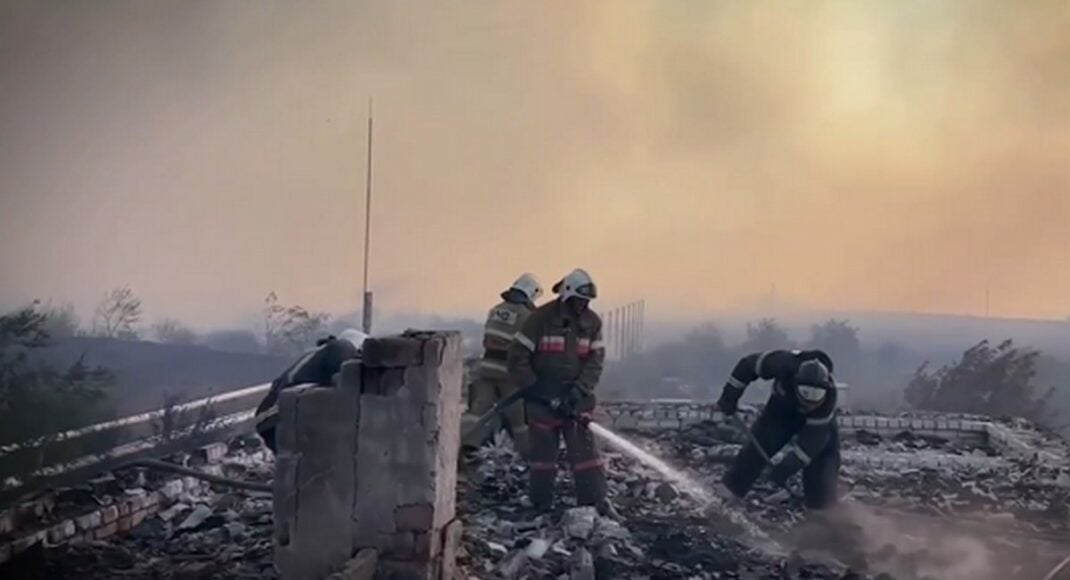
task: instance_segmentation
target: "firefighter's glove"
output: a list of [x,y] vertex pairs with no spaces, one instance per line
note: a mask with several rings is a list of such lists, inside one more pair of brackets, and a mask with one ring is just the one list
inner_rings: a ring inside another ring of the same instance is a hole
[[565,400],[569,406],[573,411],[577,410],[583,401],[592,397],[592,394],[585,388],[577,383],[570,383],[566,390]]
[[803,467],[802,462],[789,453],[777,464],[773,466],[769,473],[768,479],[777,486],[787,489],[789,479]]
[[717,403],[718,408],[724,415],[734,415],[738,409],[738,402],[739,396],[729,391],[729,387],[726,387]]

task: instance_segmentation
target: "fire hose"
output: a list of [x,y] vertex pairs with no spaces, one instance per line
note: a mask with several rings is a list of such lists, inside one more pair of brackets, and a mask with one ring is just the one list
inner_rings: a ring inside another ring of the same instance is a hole
[[503,413],[507,408],[523,399],[540,403],[546,406],[559,415],[566,419],[576,420],[585,424],[591,420],[577,412],[561,398],[549,399],[535,396],[533,392],[542,383],[535,383],[514,392],[497,403],[489,410],[478,418],[471,426],[462,433],[462,441],[479,432],[495,418]]
[[1069,563],[1070,565],[1070,555],[1068,555],[1059,563],[1045,576],[1043,580],[1054,580],[1061,571],[1066,568]]

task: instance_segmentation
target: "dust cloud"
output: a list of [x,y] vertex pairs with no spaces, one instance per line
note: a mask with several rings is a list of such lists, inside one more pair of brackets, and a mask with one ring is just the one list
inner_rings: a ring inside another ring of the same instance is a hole
[[848,565],[867,569],[873,574],[886,573],[897,578],[938,578],[942,580],[999,580],[1010,577],[1033,577],[1040,579],[1057,563],[1065,547],[1060,543],[1047,545],[1041,540],[1018,537],[994,520],[986,520],[983,513],[973,517],[963,514],[953,519],[883,509],[848,500],[827,516],[834,525],[831,529],[816,522],[801,525],[792,532],[790,541],[807,553],[828,554]]

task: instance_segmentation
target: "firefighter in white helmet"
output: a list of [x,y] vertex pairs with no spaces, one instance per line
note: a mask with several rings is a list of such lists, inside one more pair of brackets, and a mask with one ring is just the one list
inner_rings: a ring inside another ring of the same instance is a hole
[[560,440],[564,438],[573,475],[577,504],[595,506],[606,515],[613,513],[606,499],[606,484],[602,461],[588,425],[597,402],[595,390],[601,378],[605,353],[601,319],[588,305],[597,295],[597,289],[590,275],[583,269],[575,269],[552,287],[558,298],[536,309],[517,334],[509,352],[509,368],[516,386],[527,390],[526,408],[531,434],[531,445],[528,458],[530,484],[529,497],[534,507],[541,510],[552,509]]
[[300,384],[308,383],[326,386],[336,384],[342,365],[347,361],[356,359],[361,356],[362,346],[368,335],[355,329],[346,329],[337,338],[332,335],[317,341],[316,347],[307,351],[278,377],[273,382],[267,395],[257,408],[255,414],[256,429],[272,453],[276,451],[275,433],[278,420],[278,398],[281,391]]
[[[475,423],[479,416],[487,412],[499,401],[513,393],[517,389],[508,374],[507,355],[515,334],[522,326],[535,307],[535,303],[543,293],[542,286],[534,275],[527,272],[515,280],[510,287],[501,293],[502,301],[489,311],[485,325],[483,338],[484,354],[479,364],[471,387],[469,411],[463,419],[466,427]],[[511,435],[518,451],[525,454],[528,446],[528,431],[522,403],[518,402],[501,412],[504,425]],[[497,431],[498,426],[491,424],[488,429],[473,431],[463,443],[467,447],[479,447]]]

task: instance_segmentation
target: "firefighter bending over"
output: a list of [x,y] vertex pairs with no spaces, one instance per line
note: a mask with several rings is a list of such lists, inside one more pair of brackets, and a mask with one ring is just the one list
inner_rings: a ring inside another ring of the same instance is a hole
[[526,389],[526,409],[529,427],[529,494],[533,507],[539,510],[552,509],[560,438],[563,434],[574,478],[577,504],[594,506],[606,511],[606,483],[601,460],[588,424],[596,404],[595,389],[601,377],[605,353],[602,341],[602,321],[590,308],[588,303],[597,296],[596,286],[586,271],[577,268],[552,287],[558,298],[537,308],[526,321],[509,350],[509,371],[517,388]]
[[[484,352],[482,360],[478,364],[471,388],[469,411],[463,420],[465,424],[472,424],[497,403],[517,390],[509,375],[508,366],[508,351],[516,333],[521,329],[535,307],[535,302],[543,293],[541,285],[534,275],[525,272],[507,290],[501,293],[502,301],[490,310],[485,324],[483,342]],[[525,420],[523,405],[519,401],[502,410],[502,418],[513,439],[515,447],[523,456],[528,450],[528,427]],[[483,429],[472,432],[463,443],[467,447],[480,447],[497,429]],[[469,432],[467,425],[462,431]]]
[[[771,458],[787,444],[793,442],[783,460],[772,468],[770,479],[783,487],[794,473],[802,470],[805,505],[813,509],[824,509],[836,504],[840,457],[839,433],[836,420],[837,392],[832,374],[833,364],[829,356],[821,351],[792,352],[778,350],[749,355],[739,361],[725,385],[718,403],[720,410],[727,415],[734,414],[745,388],[756,379],[773,380],[773,388],[768,402],[752,427],[754,438],[764,449],[765,456]],[[738,498],[744,497],[761,474],[767,461],[750,440],[741,450],[723,480],[724,486]]]
[[315,384],[325,386],[335,384],[343,363],[359,357],[362,345],[367,335],[354,329],[348,329],[340,334],[339,338],[332,336],[317,341],[317,346],[304,354],[273,382],[267,395],[257,408],[255,415],[256,430],[272,453],[277,452],[275,435],[278,419],[278,398],[281,391],[300,384]]

